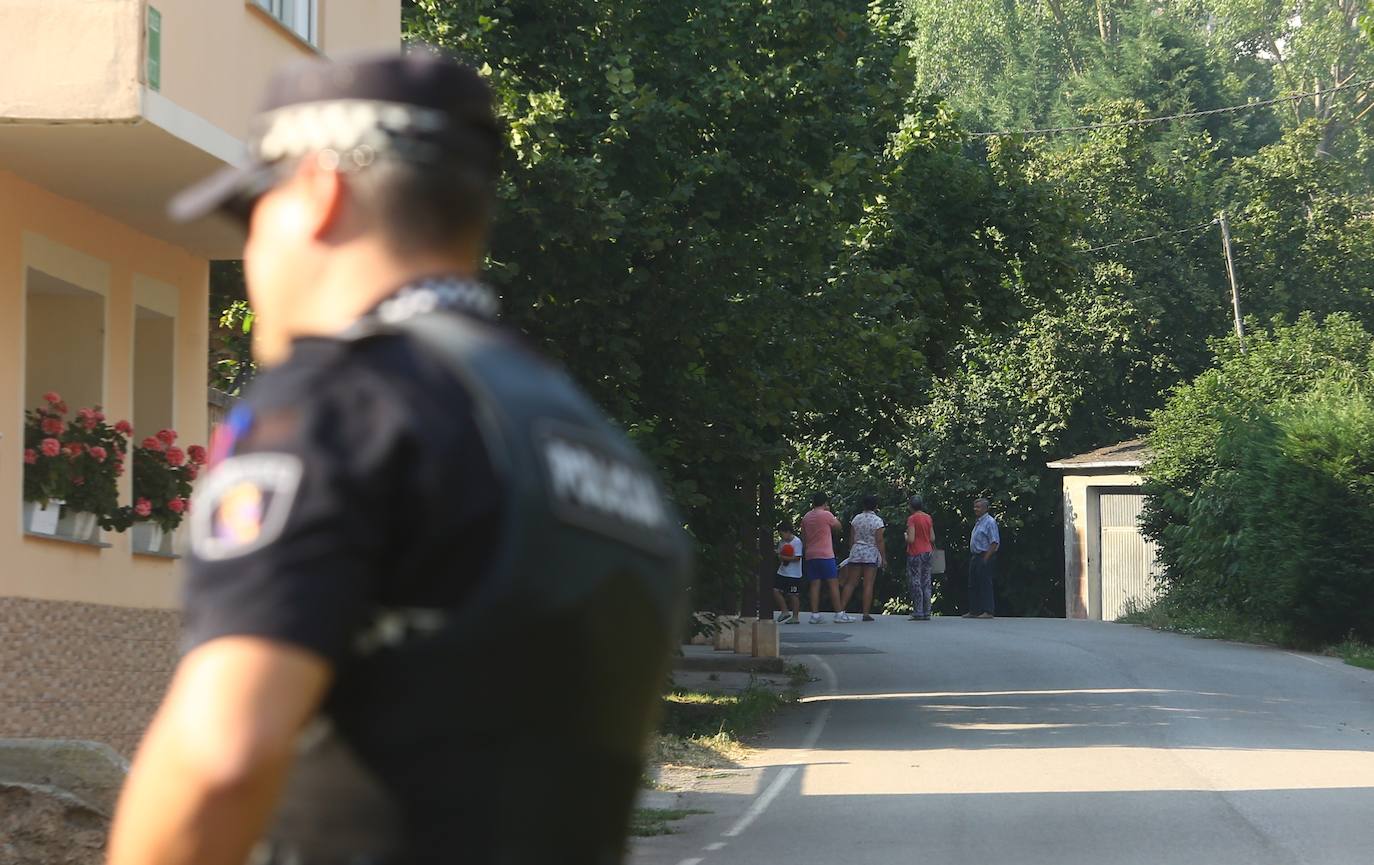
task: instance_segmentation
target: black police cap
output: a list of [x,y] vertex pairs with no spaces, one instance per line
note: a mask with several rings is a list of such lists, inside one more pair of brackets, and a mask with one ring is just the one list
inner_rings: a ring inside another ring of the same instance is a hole
[[483,79],[473,69],[428,51],[405,54],[372,55],[334,61],[314,59],[288,64],[271,78],[261,112],[253,119],[248,146],[248,164],[223,170],[176,195],[169,204],[168,213],[175,221],[187,222],[220,210],[244,218],[255,200],[281,177],[281,167],[306,154],[331,152],[343,169],[364,168],[377,159],[402,159],[436,168],[468,171],[485,181],[493,180],[499,170],[502,130],[493,112],[491,92]]

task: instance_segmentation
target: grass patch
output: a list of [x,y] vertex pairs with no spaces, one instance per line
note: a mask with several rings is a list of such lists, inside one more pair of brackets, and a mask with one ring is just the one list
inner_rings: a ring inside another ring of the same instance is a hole
[[766,688],[752,685],[737,693],[716,693],[675,689],[664,695],[662,705],[663,714],[658,735],[651,744],[649,760],[652,764],[686,766],[701,768],[727,768],[737,764],[747,751],[744,742],[758,733],[777,710],[795,701],[798,696],[794,690],[781,694]]
[[1362,668],[1374,670],[1374,647],[1356,640],[1347,640],[1347,641],[1332,647],[1329,653],[1342,658],[1348,664]]
[[[1220,639],[1310,651],[1313,646],[1297,644],[1283,628],[1273,624],[1255,622],[1233,612],[1215,609],[1191,610],[1174,608],[1162,601],[1146,606],[1128,603],[1126,613],[1117,619],[1119,623],[1143,625],[1158,630],[1180,633],[1203,638]],[[1322,648],[1322,653],[1334,657],[1341,657],[1347,664],[1374,670],[1374,646],[1350,638],[1342,643]]]
[[1283,629],[1271,624],[1255,622],[1233,612],[1217,609],[1185,610],[1173,608],[1161,601],[1147,606],[1128,604],[1126,613],[1115,620],[1120,623],[1143,625],[1158,630],[1169,631],[1209,639],[1219,639],[1267,645],[1284,646],[1290,643]]
[[669,824],[689,816],[710,813],[699,809],[674,809],[636,808],[632,811],[629,835],[636,837],[646,837],[673,834],[674,830]]
[[753,685],[737,693],[714,693],[681,689],[675,689],[663,697],[664,716],[660,728],[662,733],[692,738],[707,737],[725,733],[735,738],[744,738],[758,732],[771,715],[784,705],[795,701],[795,694],[779,694],[766,688]]

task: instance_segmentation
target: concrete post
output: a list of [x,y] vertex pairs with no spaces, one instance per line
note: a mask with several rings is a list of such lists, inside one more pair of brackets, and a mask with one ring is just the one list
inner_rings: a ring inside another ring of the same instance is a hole
[[739,623],[734,632],[734,650],[736,654],[754,655],[754,644],[755,628],[759,623],[755,621],[746,620]]
[[734,651],[735,645],[735,638],[734,634],[737,624],[737,620],[733,619],[719,618],[718,623],[718,629],[715,636],[714,648],[718,651]]
[[780,638],[778,625],[775,621],[761,620],[753,623],[753,656],[758,657],[780,657]]

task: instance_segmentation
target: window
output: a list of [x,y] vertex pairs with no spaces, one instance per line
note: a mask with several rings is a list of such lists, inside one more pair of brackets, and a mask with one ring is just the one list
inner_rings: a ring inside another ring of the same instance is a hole
[[258,6],[266,11],[303,39],[312,45],[318,45],[318,0],[254,0]]
[[135,440],[154,435],[160,430],[174,427],[173,414],[175,359],[175,317],[138,304],[135,308],[134,335],[134,366],[133,383]]
[[105,297],[30,266],[27,271],[26,362],[25,406],[29,408],[42,404],[42,394],[57,391],[73,410],[104,404]]

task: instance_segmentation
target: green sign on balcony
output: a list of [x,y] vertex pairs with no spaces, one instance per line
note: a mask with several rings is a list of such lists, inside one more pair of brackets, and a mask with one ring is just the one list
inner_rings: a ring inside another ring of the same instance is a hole
[[160,91],[161,73],[161,39],[162,25],[160,12],[150,5],[147,10],[147,86],[154,91]]

